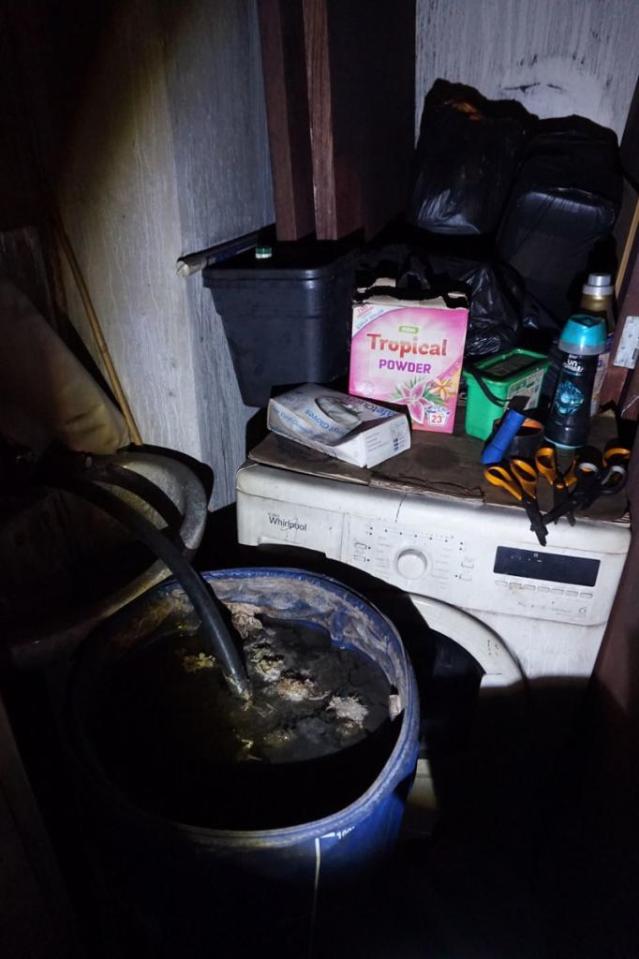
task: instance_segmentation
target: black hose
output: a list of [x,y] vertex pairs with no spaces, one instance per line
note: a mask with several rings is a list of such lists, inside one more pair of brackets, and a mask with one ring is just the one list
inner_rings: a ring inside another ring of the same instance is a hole
[[246,670],[234,640],[217,606],[217,602],[209,586],[162,530],[157,529],[148,519],[113,493],[97,483],[52,476],[48,474],[47,485],[62,489],[91,503],[110,515],[147,545],[168,567],[184,589],[201,621],[203,636],[213,654],[219,662],[225,679],[230,689],[236,695],[247,699],[250,694],[250,686]]

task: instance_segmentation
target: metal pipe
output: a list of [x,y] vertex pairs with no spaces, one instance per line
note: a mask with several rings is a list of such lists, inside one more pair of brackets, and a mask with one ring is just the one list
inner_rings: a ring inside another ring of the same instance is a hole
[[200,251],[185,255],[177,259],[176,268],[178,275],[185,278],[204,269],[207,265],[219,262],[256,247],[260,236],[264,231],[254,231],[238,238],[215,245]]

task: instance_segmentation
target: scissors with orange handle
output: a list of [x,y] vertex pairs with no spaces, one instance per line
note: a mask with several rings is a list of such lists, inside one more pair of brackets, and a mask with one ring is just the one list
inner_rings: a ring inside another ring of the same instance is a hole
[[[563,472],[559,469],[556,448],[548,443],[538,448],[535,457],[535,465],[539,475],[543,476],[553,489],[553,512],[561,507],[568,499],[577,482],[576,462],[574,457],[567,470]],[[568,509],[561,515],[566,515],[571,525],[575,524],[574,510]]]
[[511,460],[489,466],[484,471],[484,475],[488,482],[505,490],[525,508],[530,521],[530,527],[535,533],[541,545],[546,546],[547,529],[545,525],[537,503],[536,492],[538,475],[536,467],[527,460],[519,458],[512,458]]
[[581,450],[575,466],[576,484],[569,496],[560,504],[544,516],[544,523],[556,522],[559,517],[577,509],[586,509],[600,496],[606,496],[621,492],[627,481],[627,466],[632,452],[619,441],[610,441],[606,446],[602,455],[597,449],[587,448]]

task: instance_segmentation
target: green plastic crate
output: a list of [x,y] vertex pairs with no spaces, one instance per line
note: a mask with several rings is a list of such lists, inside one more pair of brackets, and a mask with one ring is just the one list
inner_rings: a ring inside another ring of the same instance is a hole
[[515,349],[479,360],[474,366],[486,386],[499,402],[492,402],[481,388],[475,375],[469,370],[463,370],[467,386],[465,429],[467,434],[484,440],[490,435],[495,421],[502,416],[506,405],[511,398],[518,395],[529,396],[527,407],[532,408],[537,404],[544,374],[548,365],[548,357],[538,353],[522,349]]

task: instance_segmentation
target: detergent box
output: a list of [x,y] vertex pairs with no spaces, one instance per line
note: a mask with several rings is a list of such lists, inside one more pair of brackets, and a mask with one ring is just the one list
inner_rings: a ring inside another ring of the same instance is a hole
[[394,292],[394,280],[383,279],[376,282],[353,307],[349,389],[352,394],[406,407],[414,429],[446,433],[453,431],[468,319],[467,299],[461,294],[452,294],[442,297],[425,298],[429,294],[420,294],[418,299],[401,299]]
[[382,407],[374,403],[313,384],[307,384],[269,400],[266,424],[270,430],[311,448],[354,465],[369,468],[409,448],[411,443],[410,430],[406,414]]

